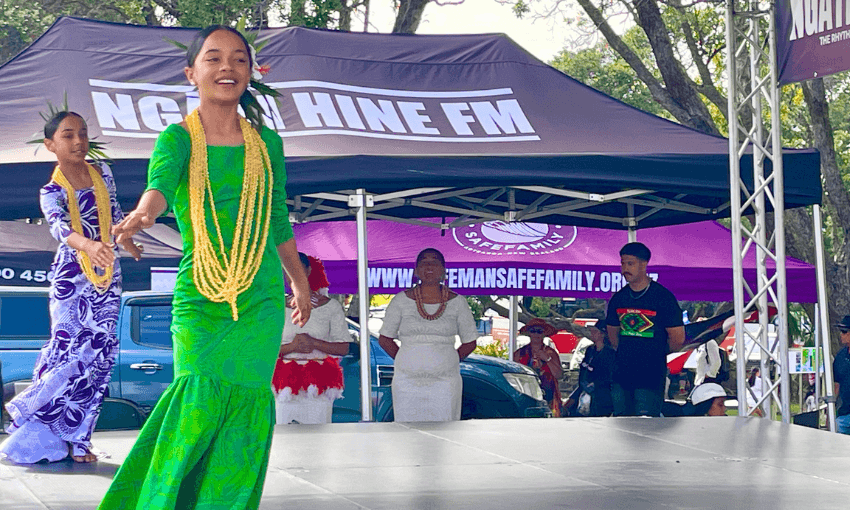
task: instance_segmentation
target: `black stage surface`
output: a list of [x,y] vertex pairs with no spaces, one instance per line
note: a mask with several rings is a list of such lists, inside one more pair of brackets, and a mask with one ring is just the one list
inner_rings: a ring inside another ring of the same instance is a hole
[[[850,437],[756,418],[636,418],[496,420],[411,424],[379,423],[277,426],[261,509],[538,509],[572,508],[651,509],[842,509],[850,507]],[[93,440],[95,447],[112,455],[92,466],[68,462],[22,466],[0,463],[0,507],[4,509],[94,509],[135,438],[136,432],[99,432]]]

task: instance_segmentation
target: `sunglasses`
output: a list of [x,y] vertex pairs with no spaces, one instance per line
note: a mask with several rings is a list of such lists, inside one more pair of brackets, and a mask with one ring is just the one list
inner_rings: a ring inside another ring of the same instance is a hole
[[530,333],[542,333],[545,331],[544,328],[540,327],[533,327],[526,330]]
[[850,330],[846,329],[839,328],[838,330],[840,333],[841,334],[845,334],[849,332],[850,332]]

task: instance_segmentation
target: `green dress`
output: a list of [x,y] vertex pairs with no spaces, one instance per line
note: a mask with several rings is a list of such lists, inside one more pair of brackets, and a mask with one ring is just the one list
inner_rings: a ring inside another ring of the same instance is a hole
[[[191,143],[189,134],[179,124],[169,126],[158,138],[150,161],[148,189],[160,190],[173,210],[182,235],[184,255],[179,267],[173,300],[174,381],[160,398],[98,508],[103,509],[256,509],[259,504],[267,467],[276,412],[270,384],[286,318],[282,269],[276,247],[293,237],[286,204],[284,156],[280,136],[264,127],[261,136],[267,147],[274,172],[272,221],[261,265],[250,288],[238,297],[239,320],[233,321],[229,303],[213,303],[199,293],[192,281],[193,236],[188,197],[188,171]],[[244,147],[208,146],[209,175],[224,242],[229,251],[237,215],[243,176]],[[213,243],[218,244],[209,207],[206,203],[208,229]]]

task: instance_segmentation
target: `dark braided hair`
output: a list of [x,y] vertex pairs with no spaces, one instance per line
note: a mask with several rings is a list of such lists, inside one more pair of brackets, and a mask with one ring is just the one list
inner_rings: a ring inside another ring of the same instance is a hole
[[64,119],[70,116],[74,116],[80,118],[85,123],[81,115],[70,111],[64,110],[58,112],[45,123],[44,128],[44,138],[52,140],[59,126]]
[[[189,67],[193,67],[195,61],[206,39],[213,33],[219,30],[225,30],[238,36],[245,46],[245,50],[248,55],[249,63],[249,68],[253,69],[253,61],[248,41],[245,38],[237,29],[224,25],[215,24],[207,27],[200,31],[195,37],[187,49],[187,59]],[[263,125],[263,119],[264,112],[260,104],[247,87],[240,97],[239,102],[243,109],[246,117],[257,131],[261,132]]]

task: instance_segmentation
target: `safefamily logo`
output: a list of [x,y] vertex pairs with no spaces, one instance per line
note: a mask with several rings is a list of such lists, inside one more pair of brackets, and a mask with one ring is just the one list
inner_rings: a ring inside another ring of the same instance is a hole
[[542,255],[554,253],[563,250],[572,244],[577,236],[577,228],[573,226],[561,226],[536,223],[493,221],[454,228],[453,233],[454,238],[459,245],[466,249],[480,254],[491,255],[512,255],[516,254],[535,255]]

